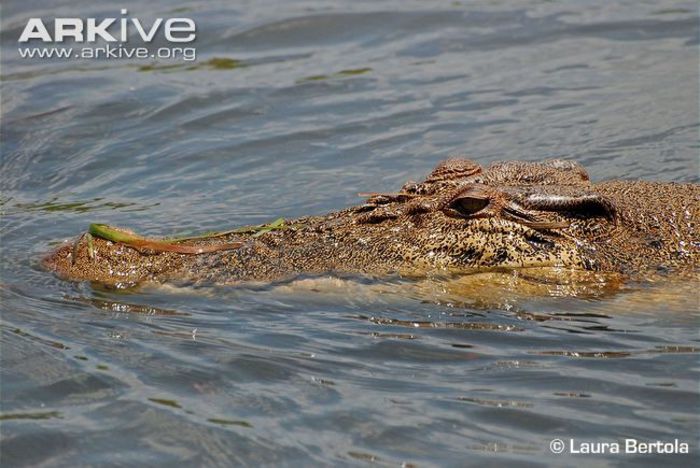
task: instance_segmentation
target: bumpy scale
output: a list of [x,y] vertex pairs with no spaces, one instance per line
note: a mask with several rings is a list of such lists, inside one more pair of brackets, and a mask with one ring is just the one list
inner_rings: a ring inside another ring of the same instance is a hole
[[271,231],[259,236],[235,232],[222,239],[196,241],[203,246],[216,242],[241,243],[240,249],[190,255],[171,252],[150,252],[95,237],[90,246],[62,246],[47,256],[42,263],[64,279],[94,281],[114,285],[130,285],[146,281],[186,280],[219,283],[280,280],[304,273],[314,274],[347,272],[373,275],[400,274],[419,275],[434,271],[468,271],[497,268],[557,267],[565,269],[619,272],[629,274],[647,271],[696,271],[700,257],[700,185],[620,180],[592,184],[584,168],[573,161],[551,160],[536,163],[516,161],[496,163],[485,169],[469,159],[451,159],[440,164],[422,183],[407,182],[398,193],[371,193],[362,205],[325,215],[290,220],[291,229]]

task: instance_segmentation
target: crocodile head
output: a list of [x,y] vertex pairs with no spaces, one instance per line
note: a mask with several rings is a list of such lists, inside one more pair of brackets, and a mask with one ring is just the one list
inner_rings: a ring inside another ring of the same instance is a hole
[[362,212],[355,222],[360,225],[379,225],[395,233],[406,264],[418,270],[433,269],[451,269],[456,270],[493,268],[562,267],[574,269],[595,269],[594,248],[586,242],[592,231],[614,227],[617,211],[613,202],[593,190],[587,173],[579,164],[561,160],[550,160],[536,163],[516,161],[496,163],[484,169],[473,161],[462,159],[451,159],[442,163],[421,183],[408,182],[398,193],[373,193],[356,211]]
[[459,271],[492,268],[563,267],[576,270],[598,269],[593,238],[615,227],[616,205],[594,190],[584,169],[578,164],[560,160],[551,160],[538,163],[516,162],[495,163],[485,169],[470,160],[452,159],[442,163],[421,183],[408,182],[397,193],[371,193],[362,205],[322,216],[303,218],[289,222],[294,228],[268,232],[261,235],[234,233],[225,238],[197,240],[195,244],[209,247],[216,242],[236,243],[238,250],[192,255],[170,252],[153,252],[97,238],[59,248],[44,260],[44,265],[66,279],[130,284],[179,278],[224,283],[252,280],[268,281],[303,273],[344,272],[374,274],[401,272],[422,274],[434,270]]

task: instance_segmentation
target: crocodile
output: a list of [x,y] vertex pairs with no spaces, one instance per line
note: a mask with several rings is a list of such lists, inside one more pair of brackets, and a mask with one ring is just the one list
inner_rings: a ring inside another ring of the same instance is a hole
[[[283,280],[304,275],[349,274],[414,276],[436,272],[459,273],[499,269],[552,268],[562,271],[616,272],[627,276],[652,272],[697,272],[700,258],[700,185],[689,183],[613,180],[592,183],[586,170],[577,162],[555,159],[538,162],[514,161],[494,162],[485,168],[470,159],[452,158],[441,163],[421,182],[407,182],[398,192],[361,194],[366,200],[359,205],[320,216],[304,217],[285,223],[285,229],[268,229],[262,232],[233,231],[220,238],[203,238],[190,241],[188,245],[201,247],[198,254],[152,250],[98,237],[60,246],[41,260],[44,266],[63,279],[126,287],[146,282],[182,281],[215,284]],[[237,248],[216,249],[223,243]]]

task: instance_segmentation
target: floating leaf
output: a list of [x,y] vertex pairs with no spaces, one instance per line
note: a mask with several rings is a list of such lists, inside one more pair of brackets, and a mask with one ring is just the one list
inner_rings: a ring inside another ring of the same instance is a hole
[[172,407],[175,408],[182,408],[182,407],[176,400],[161,398],[148,398],[149,401],[159,404]]
[[38,420],[51,419],[55,418],[62,419],[61,413],[57,411],[50,411],[46,412],[20,413],[0,414],[0,420]]
[[312,81],[320,81],[357,75],[364,74],[372,71],[372,68],[359,68],[357,69],[344,69],[330,75],[313,75],[299,79],[297,83],[302,83]]
[[77,259],[77,249],[83,238],[87,238],[88,246],[88,255],[93,260],[95,256],[95,250],[92,240],[92,236],[127,245],[138,250],[147,249],[157,252],[171,252],[185,254],[199,254],[240,248],[244,242],[236,241],[227,243],[207,244],[200,245],[182,244],[186,241],[207,240],[232,234],[252,234],[252,237],[257,237],[269,232],[300,227],[300,224],[288,225],[284,218],[279,218],[268,224],[247,226],[221,232],[214,231],[198,235],[160,239],[154,239],[143,237],[130,230],[103,224],[94,223],[89,226],[88,232],[79,238],[73,246],[73,260]]
[[248,66],[248,64],[241,60],[225,57],[215,57],[208,60],[190,65],[188,63],[168,64],[163,64],[155,63],[139,66],[137,70],[143,72],[160,71],[164,72],[187,71],[191,71],[207,69],[214,70],[231,70]]
[[129,230],[115,227],[104,224],[91,224],[88,231],[91,235],[115,242],[121,243],[137,249],[148,249],[158,252],[171,252],[185,254],[198,254],[207,253],[224,250],[229,250],[236,249],[242,246],[242,242],[223,243],[204,245],[188,245],[180,244],[172,240],[167,240],[151,239],[140,236]]
[[221,418],[210,418],[206,421],[216,424],[225,425],[233,425],[251,428],[253,427],[249,422],[241,420],[232,420]]
[[342,70],[336,73],[336,76],[349,76],[363,74],[372,71],[372,69],[370,68],[361,68],[357,69],[348,69]]
[[195,240],[208,239],[226,236],[232,234],[254,234],[253,238],[264,233],[274,231],[300,227],[300,224],[290,225],[286,224],[285,218],[279,218],[268,224],[245,226],[229,230],[216,232],[215,231],[193,236],[184,236],[171,238],[167,239],[172,242],[180,242],[190,240]]
[[87,246],[88,250],[88,255],[91,260],[95,260],[95,253],[93,241],[93,237],[90,233],[86,233]]

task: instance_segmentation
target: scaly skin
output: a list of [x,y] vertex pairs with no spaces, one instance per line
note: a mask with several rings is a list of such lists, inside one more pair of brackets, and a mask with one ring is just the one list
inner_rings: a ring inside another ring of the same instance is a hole
[[195,255],[138,251],[125,245],[94,238],[91,256],[86,242],[61,247],[45,258],[43,264],[64,279],[94,281],[108,285],[127,286],[147,281],[181,280],[224,284],[245,281],[271,281],[289,278],[299,274],[354,273],[377,275],[398,274],[420,275],[435,271],[468,271],[497,268],[552,267],[631,274],[658,271],[697,271],[700,257],[700,186],[694,184],[618,181],[591,183],[584,168],[573,162],[553,160],[536,163],[513,161],[493,164],[485,170],[471,160],[453,159],[442,163],[421,183],[408,183],[396,194],[371,194],[363,205],[320,216],[302,218],[288,222],[296,228],[269,232],[257,237],[247,234],[232,234],[223,238],[197,241],[201,244],[244,241],[240,249]]

